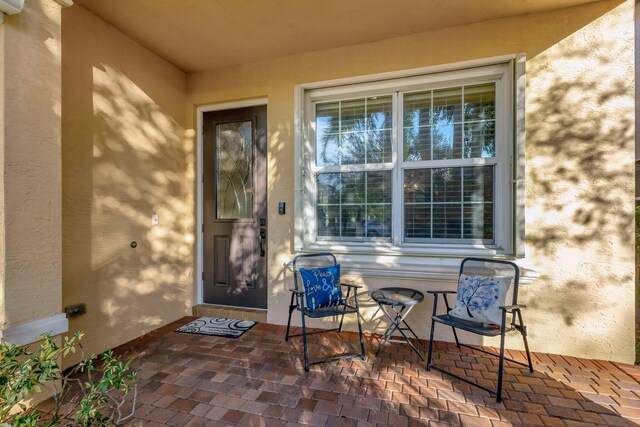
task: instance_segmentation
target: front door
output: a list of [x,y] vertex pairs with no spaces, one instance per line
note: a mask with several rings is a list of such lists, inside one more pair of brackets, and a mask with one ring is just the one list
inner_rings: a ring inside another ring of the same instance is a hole
[[207,303],[241,307],[266,308],[267,300],[266,266],[267,236],[266,157],[267,135],[267,106],[260,106],[221,111],[205,112],[203,118],[203,228],[204,255],[203,270],[203,301]]

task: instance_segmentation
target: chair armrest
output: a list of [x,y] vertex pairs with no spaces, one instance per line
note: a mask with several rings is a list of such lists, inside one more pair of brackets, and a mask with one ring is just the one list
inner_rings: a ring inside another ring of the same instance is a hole
[[500,306],[499,308],[505,311],[510,312],[516,310],[518,310],[522,308],[526,308],[526,305],[517,304],[515,305]]
[[300,290],[293,289],[289,289],[290,292],[300,295],[305,295],[305,292]]
[[350,287],[348,288],[360,289],[364,287],[361,285],[350,284],[344,283],[340,283],[341,286]]
[[455,294],[458,292],[456,291],[428,291],[426,292],[433,295],[442,294]]

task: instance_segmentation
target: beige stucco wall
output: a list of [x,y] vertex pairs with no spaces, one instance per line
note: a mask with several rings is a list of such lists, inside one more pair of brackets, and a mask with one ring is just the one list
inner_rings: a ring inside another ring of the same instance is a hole
[[530,60],[527,103],[528,136],[527,155],[527,258],[536,265],[541,274],[541,279],[528,290],[527,299],[533,310],[546,314],[537,319],[540,330],[558,332],[550,337],[554,348],[568,347],[578,355],[596,353],[599,357],[634,361],[635,288],[634,177],[635,128],[634,121],[634,43],[633,2],[627,2],[591,25],[537,55]]
[[[186,75],[178,69],[124,35],[76,3],[63,12],[62,187],[63,305],[87,303],[87,314],[70,320],[70,331],[86,331],[85,346],[89,352],[97,352],[113,347],[190,313],[191,303],[191,284],[185,277],[191,267],[190,248],[185,244],[186,176],[184,141]],[[152,213],[159,213],[159,225],[152,226]],[[139,245],[134,249],[129,246],[132,240]]]
[[29,0],[20,14],[7,16],[0,26],[0,187],[0,292],[0,330],[59,314],[62,307],[61,268],[61,173],[60,149],[61,109],[61,46],[60,21],[61,7],[54,0]]
[[[188,76],[188,124],[195,129],[196,105],[269,97],[268,197],[269,211],[269,322],[286,323],[288,292],[282,262],[292,257],[294,218],[294,88],[296,84],[457,62],[523,52],[527,55],[526,128],[526,258],[520,263],[536,270],[541,276],[522,291],[522,301],[530,305],[525,314],[533,350],[632,362],[634,353],[634,300],[633,187],[634,131],[633,0],[595,3],[570,9],[499,20],[331,50],[303,54]],[[391,278],[356,277],[369,289],[396,284],[409,285],[426,291],[437,285],[420,280],[395,281]],[[422,337],[427,336],[431,303],[423,303],[411,315]],[[277,202],[288,202],[287,216],[277,216]],[[188,153],[190,171],[194,171],[195,149],[193,144]],[[519,339],[510,339],[509,346],[520,347]],[[376,318],[368,318],[368,327],[376,326]],[[190,195],[195,193],[195,179],[191,179]],[[437,337],[448,340],[447,333]]]

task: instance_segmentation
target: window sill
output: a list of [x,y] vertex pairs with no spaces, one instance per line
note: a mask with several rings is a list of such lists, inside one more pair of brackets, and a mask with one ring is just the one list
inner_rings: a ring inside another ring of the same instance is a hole
[[[525,263],[514,259],[499,252],[497,248],[480,246],[476,247],[448,245],[415,246],[407,245],[400,248],[390,244],[355,244],[317,243],[297,249],[297,253],[331,252],[335,254],[339,263],[343,265],[343,274],[348,275],[392,279],[417,279],[439,283],[456,283],[459,273],[460,263],[463,258],[471,256],[488,258],[509,259],[519,264]],[[520,265],[521,271],[520,285],[528,285],[540,275],[534,270]]]
[[444,244],[427,244],[407,243],[400,246],[385,242],[319,242],[305,244],[299,251],[306,252],[311,252],[326,251],[338,254],[380,255],[397,256],[421,256],[454,257],[459,258],[470,256],[499,257],[507,257],[503,249],[493,245],[484,245],[480,244],[476,245]]

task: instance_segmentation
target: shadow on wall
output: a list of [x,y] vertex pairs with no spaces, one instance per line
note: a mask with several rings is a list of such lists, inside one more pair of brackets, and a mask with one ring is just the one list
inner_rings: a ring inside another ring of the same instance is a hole
[[[559,217],[570,216],[571,223],[560,226],[555,223],[535,228],[536,233],[527,235],[527,243],[549,255],[553,255],[557,249],[557,242],[570,242],[579,245],[611,240],[611,232],[625,245],[632,244],[633,234],[628,231],[632,229],[633,216],[616,216],[612,209],[626,206],[630,196],[627,191],[634,171],[621,169],[619,163],[615,162],[618,151],[628,153],[633,142],[633,117],[626,114],[623,108],[634,105],[629,81],[624,80],[622,76],[608,75],[607,58],[599,58],[603,63],[600,78],[595,79],[591,76],[581,77],[593,70],[580,72],[578,77],[570,80],[558,75],[542,97],[535,101],[528,119],[527,138],[535,144],[536,158],[528,176],[535,187],[540,187],[547,195],[564,194],[568,197],[550,197],[545,199],[544,208],[548,213],[557,212]],[[590,54],[585,49],[565,53],[565,61],[580,60]],[[608,110],[597,108],[608,104],[620,106],[621,114],[612,116]],[[608,88],[605,92],[597,89],[599,84]],[[541,71],[535,69],[530,72],[535,75]],[[541,162],[545,162],[545,169],[539,168]]]
[[[279,201],[285,201],[288,208],[289,215],[277,218],[279,223],[284,223],[283,218],[288,220],[284,229],[279,229],[277,233],[269,234],[269,254],[276,254],[268,258],[271,262],[268,268],[271,272],[268,276],[271,280],[268,286],[268,307],[281,307],[286,310],[290,301],[291,293],[287,290],[293,287],[293,282],[289,280],[290,276],[283,266],[287,262],[293,259],[294,247],[294,223],[296,219],[294,213],[295,184],[293,181],[283,182],[281,169],[283,165],[276,163],[275,159],[294,158],[293,144],[288,143],[293,140],[290,117],[280,118],[269,115],[269,124],[277,123],[277,128],[270,127],[267,150],[268,154],[267,163],[268,178],[267,183],[268,194],[282,194],[282,188],[289,188],[293,191],[287,192],[288,197],[277,200],[269,199],[268,204],[270,205],[269,214],[277,213],[277,205]],[[276,219],[272,216],[270,220],[271,227],[269,227],[270,233],[276,223]],[[281,238],[286,235],[289,239]]]
[[[550,16],[558,25],[548,24],[548,31],[533,28],[540,18],[533,17],[521,31],[531,30],[531,37],[518,34],[522,40],[515,43],[514,51],[526,51],[529,56],[527,67],[527,196],[527,256],[542,275],[530,286],[522,286],[522,301],[530,307],[525,313],[526,324],[539,326],[538,342],[549,339],[544,333],[566,326],[589,330],[575,345],[585,354],[592,353],[588,347],[595,342],[615,341],[618,334],[624,335],[627,325],[620,327],[620,318],[628,320],[627,313],[615,313],[627,299],[629,286],[633,281],[633,232],[632,197],[633,193],[633,142],[633,114],[632,69],[628,68],[627,59],[634,57],[630,48],[626,10],[617,17],[615,8],[627,8],[629,3],[602,2],[581,10],[576,19],[569,10]],[[287,289],[291,281],[288,274],[286,285],[279,279],[271,288],[273,293],[288,299]],[[568,351],[568,347],[550,343],[549,349]],[[372,314],[371,327],[375,326],[376,314]],[[276,268],[285,275],[281,261]],[[512,342],[519,347],[520,339],[516,336]],[[536,336],[536,327],[531,326],[531,335]],[[599,348],[612,348],[607,344],[599,344]]]
[[550,314],[568,326],[588,327],[595,340],[615,340],[607,313],[620,309],[619,304],[627,299],[628,286],[633,283],[633,158],[634,134],[632,72],[624,58],[633,57],[623,25],[608,25],[601,34],[590,35],[583,41],[579,32],[529,59],[527,66],[527,232],[527,258],[535,259],[542,276],[531,286],[523,288],[523,300],[536,312]]
[[[185,283],[187,263],[184,223],[186,195],[184,178],[186,161],[182,138],[184,130],[129,78],[114,68],[104,65],[93,68],[93,110],[92,143],[87,140],[75,152],[67,151],[67,161],[83,164],[70,179],[76,181],[65,190],[70,203],[79,207],[78,211],[70,210],[66,225],[73,238],[66,251],[65,268],[79,275],[67,275],[66,292],[69,296],[64,303],[87,302],[88,313],[72,321],[72,329],[87,331],[85,340],[90,351],[100,351],[134,338],[188,313],[190,306],[190,286]],[[152,213],[159,214],[159,224],[151,226]],[[78,226],[84,227],[82,234],[73,229]],[[131,241],[137,242],[137,247],[131,248]]]

